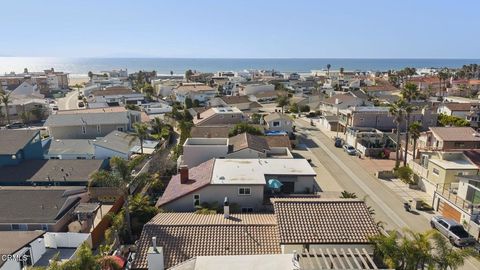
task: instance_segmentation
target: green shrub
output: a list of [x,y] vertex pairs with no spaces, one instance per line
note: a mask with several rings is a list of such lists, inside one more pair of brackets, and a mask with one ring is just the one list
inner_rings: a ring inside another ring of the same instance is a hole
[[415,184],[415,182],[413,179],[413,173],[412,169],[407,166],[397,168],[394,172],[395,176],[407,184]]

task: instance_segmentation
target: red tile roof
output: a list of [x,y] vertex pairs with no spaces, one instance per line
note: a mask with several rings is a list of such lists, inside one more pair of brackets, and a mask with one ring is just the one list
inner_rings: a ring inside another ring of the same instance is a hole
[[343,199],[319,199],[315,198],[309,199],[305,198],[301,200],[288,199],[276,199],[272,200],[279,228],[280,240],[281,244],[304,244],[302,243],[316,244],[351,244],[370,243],[369,237],[379,234],[378,229],[365,203],[361,200]]
[[273,254],[281,253],[275,216],[271,214],[233,214],[230,219],[225,219],[222,214],[206,215],[191,213],[160,213],[144,226],[141,236],[138,242],[138,251],[133,264],[133,269],[147,269],[147,252],[153,236],[157,236],[157,245],[163,247],[165,268],[169,268],[196,256],[248,255]]
[[182,184],[180,180],[180,173],[172,177],[163,195],[159,199],[156,204],[157,207],[160,207],[183,196],[201,188],[209,184],[212,176],[215,159],[212,159],[197,166],[189,169],[189,180],[186,184]]

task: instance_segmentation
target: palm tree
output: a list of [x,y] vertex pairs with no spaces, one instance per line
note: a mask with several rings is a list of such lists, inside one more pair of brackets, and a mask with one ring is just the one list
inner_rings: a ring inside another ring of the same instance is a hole
[[330,64],[327,64],[326,68],[327,66],[327,76],[329,76],[329,73],[331,66]]
[[450,245],[444,237],[437,232],[434,232],[432,236],[435,246],[433,253],[432,260],[435,263],[436,267],[435,269],[445,270],[450,269],[457,269],[464,264],[466,258],[475,254],[475,252],[470,248],[461,249],[457,249]]
[[421,123],[417,121],[415,121],[410,125],[408,129],[410,135],[413,140],[413,159],[417,158],[416,157],[416,150],[417,140],[419,139],[420,135],[420,131],[422,127]]
[[284,107],[289,104],[288,97],[283,95],[277,97],[277,106],[280,107],[281,107],[281,112],[283,115],[284,109]]
[[404,121],[405,109],[406,105],[404,100],[402,99],[394,103],[390,106],[389,112],[394,118],[394,120],[393,120],[396,125],[396,135],[397,139],[396,146],[396,153],[395,168],[398,168],[400,164],[399,156],[400,144],[401,146],[400,139],[400,127],[403,121]]
[[110,161],[110,165],[112,168],[112,172],[108,172],[103,170],[98,171],[94,173],[90,176],[91,180],[90,187],[94,187],[98,186],[103,187],[111,187],[118,188],[123,194],[125,201],[125,220],[126,230],[129,237],[131,240],[131,223],[129,207],[129,187],[132,181],[131,169],[127,161],[121,158],[117,157],[113,157]]
[[162,129],[164,125],[162,120],[158,117],[156,117],[151,121],[151,125],[156,135],[157,134],[161,134]]
[[406,166],[407,160],[408,149],[409,137],[410,115],[411,113],[414,109],[410,104],[412,100],[416,99],[419,97],[420,93],[416,84],[410,83],[406,83],[403,90],[401,92],[402,97],[408,102],[408,106],[406,110],[406,136],[405,149],[404,162],[404,166]]
[[80,88],[82,88],[82,85],[81,85],[77,83],[77,85],[76,83],[73,87],[77,89],[77,93],[79,94],[80,92]]
[[11,103],[10,94],[12,93],[8,93],[8,94],[5,92],[0,88],[0,103],[4,105],[5,107],[5,114],[7,121],[8,124],[10,124],[10,117],[9,113],[8,104]]
[[133,127],[134,127],[134,132],[129,135],[132,137],[129,144],[132,144],[138,139],[140,143],[141,154],[143,155],[144,154],[143,143],[146,138],[147,140],[148,134],[148,126],[144,123],[135,123]]
[[354,192],[342,191],[341,194],[340,198],[345,199],[351,198],[353,199],[357,198],[357,196]]

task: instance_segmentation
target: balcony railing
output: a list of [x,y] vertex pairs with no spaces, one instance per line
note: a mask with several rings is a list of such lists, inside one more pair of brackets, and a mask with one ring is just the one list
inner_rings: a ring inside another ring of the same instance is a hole
[[413,172],[420,177],[423,178],[427,179],[428,177],[428,169],[424,167],[420,164],[420,160],[416,159],[415,160],[411,160],[410,159],[409,164]]
[[472,214],[472,203],[458,196],[454,191],[456,190],[454,186],[450,184],[447,184],[443,185],[439,185],[437,188],[436,192],[444,198],[448,200],[450,202],[464,210],[468,213]]

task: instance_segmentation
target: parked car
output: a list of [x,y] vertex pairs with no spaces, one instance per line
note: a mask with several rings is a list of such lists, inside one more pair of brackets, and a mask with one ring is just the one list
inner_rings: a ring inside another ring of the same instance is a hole
[[353,146],[347,144],[343,146],[345,152],[346,152],[350,155],[356,155],[357,151],[356,150]]
[[441,216],[435,216],[430,220],[431,227],[438,230],[442,234],[447,237],[452,245],[459,246],[466,246],[475,244],[475,239],[466,231],[462,225],[451,219],[446,218]]
[[336,139],[335,137],[335,141],[334,143],[335,147],[340,148],[341,148],[343,144],[343,140],[342,139],[337,137]]
[[26,125],[20,122],[15,122],[7,125],[6,124],[6,128],[9,129],[13,129],[24,128],[25,126]]

